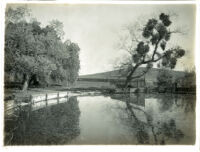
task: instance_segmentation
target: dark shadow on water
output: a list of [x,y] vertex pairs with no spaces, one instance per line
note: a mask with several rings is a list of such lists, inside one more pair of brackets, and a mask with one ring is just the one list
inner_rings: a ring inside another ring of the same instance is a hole
[[54,105],[45,107],[35,111],[32,111],[30,106],[25,107],[18,112],[14,118],[5,119],[5,133],[4,144],[7,145],[49,145],[53,144],[54,145],[58,144],[60,145],[64,144],[68,144],[69,142],[80,134],[79,122],[80,112],[77,99],[76,97],[71,97],[68,102],[61,103]]

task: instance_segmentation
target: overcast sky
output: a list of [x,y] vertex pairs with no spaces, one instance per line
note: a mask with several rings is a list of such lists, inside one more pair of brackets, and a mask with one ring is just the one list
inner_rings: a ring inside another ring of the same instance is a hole
[[174,14],[178,14],[172,18],[173,23],[173,27],[180,27],[188,32],[186,35],[179,35],[172,37],[171,41],[171,45],[179,45],[187,50],[185,57],[179,61],[177,65],[176,70],[183,70],[187,68],[191,68],[194,64],[193,55],[194,50],[195,26],[195,5],[135,5],[131,4],[127,5],[111,4],[104,5],[90,4],[69,5],[57,4],[48,5],[36,4],[29,4],[28,7],[31,8],[33,16],[44,25],[46,25],[53,19],[57,19],[64,23],[65,38],[77,43],[81,49],[80,54],[81,67],[80,74],[90,74],[92,73],[108,71],[113,69],[113,66],[116,60],[122,58],[123,52],[115,47],[118,42],[120,33],[123,29],[123,26],[130,23],[139,22],[149,18],[153,15],[155,16],[161,12],[164,12]]

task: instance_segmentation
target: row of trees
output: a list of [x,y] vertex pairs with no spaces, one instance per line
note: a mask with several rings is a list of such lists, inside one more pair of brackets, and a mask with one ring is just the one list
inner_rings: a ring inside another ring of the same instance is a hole
[[54,82],[58,83],[63,82],[68,83],[73,83],[77,78],[80,67],[79,54],[80,49],[78,45],[74,43],[69,40],[65,41],[63,40],[64,34],[63,28],[63,24],[57,20],[54,20],[49,23],[49,25],[42,27],[40,22],[32,18],[31,11],[26,7],[19,7],[15,8],[7,8],[6,14],[5,39],[5,72],[9,75],[20,75],[22,79],[23,83],[23,90],[26,90],[30,84],[39,83],[45,85]]
[[184,71],[184,75],[181,77],[174,78],[173,76],[168,70],[162,69],[159,73],[157,77],[157,86],[160,91],[164,91],[166,89],[171,89],[171,92],[173,88],[175,89],[180,88],[185,89],[189,89],[191,90],[189,91],[194,91],[196,86],[196,75],[194,67],[193,69]]

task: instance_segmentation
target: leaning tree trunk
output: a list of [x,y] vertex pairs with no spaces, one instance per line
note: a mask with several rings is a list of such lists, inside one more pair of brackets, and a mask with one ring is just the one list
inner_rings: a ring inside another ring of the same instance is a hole
[[124,86],[124,92],[126,92],[128,87],[128,85],[132,79],[132,76],[136,70],[140,65],[141,64],[138,64],[132,68],[130,72],[126,78],[126,80]]
[[22,91],[26,91],[28,89],[29,83],[29,77],[26,73],[24,76],[23,84]]

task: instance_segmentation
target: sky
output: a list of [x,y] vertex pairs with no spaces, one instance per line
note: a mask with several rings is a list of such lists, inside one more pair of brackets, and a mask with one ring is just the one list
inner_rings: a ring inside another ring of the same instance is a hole
[[132,23],[142,22],[147,20],[157,15],[162,12],[172,14],[172,18],[171,19],[173,23],[172,28],[176,28],[183,29],[186,33],[183,35],[175,35],[171,38],[170,43],[171,46],[175,45],[179,45],[186,50],[186,55],[180,60],[179,60],[175,70],[183,70],[192,68],[194,64],[195,20],[195,6],[190,4],[181,5],[179,4],[169,5],[147,4],[149,5],[129,4],[30,4],[26,5],[32,10],[32,15],[44,26],[48,24],[52,19],[57,19],[63,23],[65,35],[65,39],[69,39],[73,42],[77,43],[80,48],[80,65],[81,63],[80,75],[89,74],[106,71],[113,70],[113,67],[115,67],[116,61],[121,60],[126,53],[115,46],[119,43],[119,38],[121,34],[125,25]]

